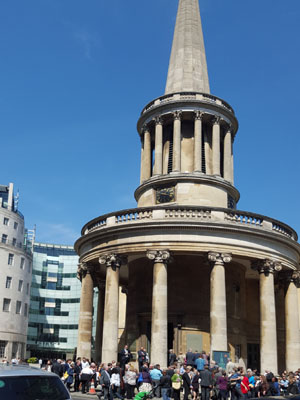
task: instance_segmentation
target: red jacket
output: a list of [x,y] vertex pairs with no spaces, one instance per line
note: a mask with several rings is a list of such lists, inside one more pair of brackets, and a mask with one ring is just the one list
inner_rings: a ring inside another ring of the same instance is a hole
[[243,394],[249,393],[247,392],[250,390],[248,377],[244,376],[241,382],[241,390]]

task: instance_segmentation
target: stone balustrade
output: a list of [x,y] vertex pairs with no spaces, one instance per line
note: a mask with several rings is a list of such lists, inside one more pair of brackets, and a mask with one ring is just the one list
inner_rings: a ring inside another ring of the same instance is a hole
[[82,230],[82,236],[106,228],[118,225],[135,224],[144,223],[148,221],[181,221],[185,220],[203,223],[212,223],[216,222],[231,226],[248,227],[254,229],[269,231],[281,235],[283,235],[295,241],[299,240],[298,239],[297,233],[289,226],[281,222],[262,215],[248,212],[221,208],[192,206],[165,206],[145,207],[123,210],[101,216],[93,220],[84,226]]
[[228,110],[234,114],[234,110],[232,108],[228,103],[221,99],[217,97],[210,94],[205,93],[191,92],[183,92],[179,93],[174,93],[162,96],[152,101],[146,105],[142,111],[141,115],[147,112],[154,107],[162,105],[169,102],[176,101],[193,100],[197,100],[210,103],[214,103]]

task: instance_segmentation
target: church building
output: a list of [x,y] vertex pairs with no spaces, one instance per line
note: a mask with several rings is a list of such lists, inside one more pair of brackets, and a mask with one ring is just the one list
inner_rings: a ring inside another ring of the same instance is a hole
[[[99,287],[97,314],[96,359],[106,363],[115,360],[123,345],[127,343],[134,354],[143,346],[150,354],[150,362],[166,366],[168,350],[173,348],[175,353],[186,352],[188,348],[209,353],[215,361],[229,357],[249,367],[276,372],[296,369],[300,366],[299,293],[299,271],[300,249],[296,232],[284,223],[254,212],[238,210],[239,192],[234,185],[233,143],[238,131],[238,121],[233,108],[224,100],[210,93],[205,50],[198,0],[179,0],[178,10],[165,93],[153,100],[143,108],[137,126],[141,144],[141,165],[140,182],[134,194],[137,204],[136,208],[123,210],[100,216],[85,224],[75,246],[79,259],[78,275],[82,282],[77,355],[90,357],[92,340],[93,288]],[[123,314],[124,326],[120,335],[119,314]]]

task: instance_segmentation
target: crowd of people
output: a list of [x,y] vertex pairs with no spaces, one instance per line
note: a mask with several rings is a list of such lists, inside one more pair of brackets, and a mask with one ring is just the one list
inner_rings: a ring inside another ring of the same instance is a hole
[[139,393],[150,393],[148,397],[179,400],[182,396],[184,400],[201,398],[201,400],[240,400],[264,397],[294,394],[300,394],[300,368],[296,371],[284,372],[280,375],[274,375],[270,370],[260,373],[256,370],[244,369],[228,359],[225,368],[218,366],[204,351],[200,352],[190,350],[185,354],[181,353],[177,356],[171,349],[168,355],[168,367],[163,369],[157,364],[150,364],[148,355],[143,347],[137,353],[138,368],[135,368],[130,351],[126,345],[120,354],[119,362],[113,361],[107,364],[91,362],[85,358],[78,358],[75,362],[68,360],[47,361],[43,368],[59,375],[66,385],[68,389],[77,392],[87,393],[91,385],[97,389],[98,397],[107,400],[111,400],[115,398],[132,400]]

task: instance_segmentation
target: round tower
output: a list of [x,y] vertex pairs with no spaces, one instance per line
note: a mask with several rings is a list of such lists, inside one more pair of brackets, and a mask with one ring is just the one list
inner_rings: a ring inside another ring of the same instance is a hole
[[234,186],[233,165],[233,141],[238,129],[238,123],[233,108],[223,100],[210,94],[206,58],[198,0],[179,1],[178,10],[165,94],[145,106],[138,121],[137,127],[141,140],[142,147],[141,154],[141,171],[140,185],[134,193],[139,207],[152,206],[163,203],[234,208],[239,199],[239,193]]

